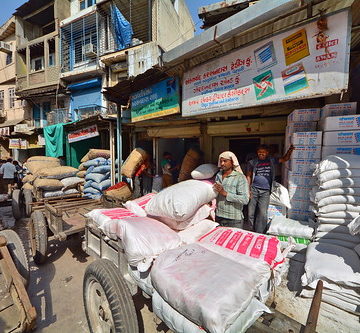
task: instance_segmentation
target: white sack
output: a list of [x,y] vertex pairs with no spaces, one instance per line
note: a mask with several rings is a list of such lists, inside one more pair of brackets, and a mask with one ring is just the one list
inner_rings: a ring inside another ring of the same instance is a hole
[[[174,309],[155,291],[152,298],[152,305],[154,313],[174,332],[179,333],[204,333],[204,329],[200,327],[186,318]],[[253,298],[245,311],[236,318],[234,322],[224,333],[243,333],[260,317],[263,312],[272,313],[263,303],[254,298]]]
[[130,276],[134,279],[136,283],[139,287],[142,290],[149,296],[153,295],[154,291],[154,289],[151,282],[150,271],[152,269],[146,270],[148,271],[142,272],[138,271],[136,267],[128,265],[128,272]]
[[318,280],[324,280],[329,282],[333,282],[340,285],[348,287],[360,287],[360,259],[355,251],[335,245],[323,243],[311,243],[308,247],[306,255],[305,272],[301,279],[303,287]]
[[284,206],[291,209],[291,205],[288,191],[284,186],[279,183],[275,182],[273,182],[272,189],[270,197],[270,204]]
[[329,232],[321,231],[316,233],[316,239],[323,238],[332,239],[336,239],[345,241],[350,243],[354,243],[356,244],[360,243],[360,236],[356,235],[354,236],[349,233],[347,234],[336,232],[336,230],[332,231],[327,231]]
[[360,167],[360,156],[356,155],[340,154],[338,155],[332,155],[328,156],[324,159],[318,164],[314,173],[314,175],[317,175],[321,173],[329,170],[348,169],[359,169]]
[[143,217],[147,216],[147,215],[144,209],[138,205],[135,201],[131,200],[128,200],[124,205],[124,207],[135,214],[136,216]]
[[61,190],[57,190],[59,191],[43,191],[43,197],[46,198],[55,197],[59,197],[64,195],[64,192]]
[[336,196],[332,196],[321,199],[317,204],[318,207],[321,207],[329,205],[338,204],[360,204],[360,196],[344,195],[334,195]]
[[78,184],[84,184],[84,179],[79,177],[67,177],[69,178],[65,178],[61,179],[61,183],[63,184],[63,190],[65,190],[77,187]]
[[331,180],[341,178],[347,178],[360,177],[360,169],[340,169],[336,170],[333,170],[325,171],[319,174],[318,176],[318,180],[322,183]]
[[345,195],[356,196],[360,196],[360,188],[333,188],[331,189],[319,191],[317,188],[318,191],[315,194],[315,203],[320,202],[320,200],[328,197],[335,196],[341,196]]
[[326,218],[343,219],[352,219],[356,218],[359,214],[358,212],[337,211],[336,212],[324,213],[319,213],[317,214],[318,218]]
[[184,244],[189,244],[194,243],[200,238],[205,235],[209,232],[216,228],[219,224],[211,220],[207,219],[205,219],[196,224],[178,232],[178,234],[180,238]]
[[172,230],[165,225],[158,221],[147,217],[130,217],[122,219],[118,224],[121,231],[121,238],[124,249],[129,265],[136,266],[140,272],[144,272],[149,269],[153,261],[157,256],[166,251],[180,246],[181,242],[180,237]]
[[360,179],[359,177],[355,178],[341,178],[328,181],[325,182],[320,184],[319,187],[321,189],[326,190],[336,188],[346,188],[350,187],[359,188],[360,186]]
[[317,232],[330,232],[330,231],[338,233],[349,234],[349,229],[347,226],[343,226],[334,224],[320,224],[317,229]]
[[318,208],[318,213],[323,214],[342,211],[350,212],[354,212],[359,213],[360,211],[360,206],[356,206],[349,204],[331,204],[333,205],[329,205],[321,207]]
[[338,239],[328,238],[319,238],[321,239],[316,239],[316,243],[317,242],[321,244],[325,243],[326,244],[330,244],[335,245],[353,250],[354,250],[357,244],[357,243],[347,241]]
[[203,205],[210,202],[216,198],[217,194],[214,190],[210,182],[195,180],[187,180],[164,189],[151,199],[145,207],[147,214],[152,216],[163,217],[181,222],[187,220],[192,217],[199,208]]
[[311,239],[315,230],[311,227],[310,227],[308,222],[298,221],[281,216],[275,216],[272,220],[269,228],[267,233],[273,235],[301,237],[299,238]]
[[269,265],[262,261],[221,248],[223,255],[210,251],[198,243],[183,246],[177,249],[168,251],[155,260],[151,273],[152,283],[159,295],[176,310],[191,321],[208,331],[214,333],[223,332],[234,323],[237,317],[246,310],[254,296],[258,293],[260,287],[270,279],[270,270]]
[[348,226],[349,231],[351,234],[352,235],[356,235],[360,233],[360,216],[359,216],[352,220],[352,221]]
[[196,169],[191,172],[191,177],[198,180],[209,179],[215,176],[215,175],[219,170],[219,169],[216,165],[212,164],[203,164],[199,166]]
[[334,218],[330,218],[318,217],[317,219],[318,223],[323,224],[341,225],[346,226],[354,219],[348,218],[350,219]]

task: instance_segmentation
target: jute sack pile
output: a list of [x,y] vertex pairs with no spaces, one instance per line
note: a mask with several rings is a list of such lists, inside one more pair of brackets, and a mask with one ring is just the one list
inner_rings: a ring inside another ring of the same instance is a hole
[[45,168],[38,171],[38,176],[39,176],[43,178],[48,178],[57,179],[61,180],[61,179],[75,176],[78,171],[78,169],[68,166],[56,166],[58,167],[49,168]]

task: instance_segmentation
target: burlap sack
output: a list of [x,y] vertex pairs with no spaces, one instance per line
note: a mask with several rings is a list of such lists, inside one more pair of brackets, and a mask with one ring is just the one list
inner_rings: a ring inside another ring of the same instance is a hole
[[30,174],[29,174],[25,176],[22,180],[23,183],[27,183],[32,184],[36,178],[34,175]]
[[86,170],[82,171],[79,171],[76,175],[76,176],[81,178],[85,178],[86,172]]
[[147,153],[143,149],[139,148],[135,148],[130,154],[124,163],[121,169],[121,174],[129,178],[132,178],[139,167],[144,161],[146,159]]
[[54,157],[42,156],[34,156],[29,158],[28,158],[26,162],[28,163],[29,162],[37,162],[41,161],[54,162],[58,162],[60,163],[59,159]]
[[49,161],[43,160],[45,161],[34,161],[28,162],[26,163],[26,167],[30,172],[32,174],[36,176],[41,169],[47,169],[61,166],[59,161]]
[[105,194],[110,197],[120,200],[124,201],[131,197],[132,193],[128,185],[125,185],[119,188],[105,191]]
[[33,187],[34,189],[33,185],[32,185],[28,182],[26,183],[22,186],[23,191],[24,190],[29,190],[33,191]]
[[78,168],[80,172],[81,171],[86,171],[86,166],[85,168],[84,163],[81,163]]
[[90,153],[87,153],[87,155],[86,153],[80,161],[82,163],[87,162],[89,159],[89,155],[88,154]]
[[179,182],[186,180],[191,179],[191,172],[198,167],[201,163],[201,156],[199,152],[193,149],[189,149],[183,160],[179,174]]
[[110,158],[110,150],[98,149],[90,149],[88,153],[88,156],[90,160],[93,159],[100,157],[102,157],[106,159]]
[[37,178],[34,182],[34,186],[35,188],[47,191],[54,191],[61,190],[63,186],[63,185],[60,180],[54,179],[43,179]]
[[52,168],[48,168],[42,169],[38,171],[38,176],[44,178],[61,179],[75,176],[78,171],[78,169],[68,166],[59,166]]

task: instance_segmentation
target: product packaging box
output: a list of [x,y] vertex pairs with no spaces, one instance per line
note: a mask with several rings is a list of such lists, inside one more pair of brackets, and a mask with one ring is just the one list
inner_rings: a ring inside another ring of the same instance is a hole
[[289,184],[287,188],[288,188],[289,195],[290,199],[290,203],[291,203],[293,199],[308,200],[310,201],[310,193],[312,190],[313,186],[309,185],[305,185]]
[[293,198],[291,201],[291,209],[293,210],[297,209],[307,211],[309,210],[311,205],[312,205],[311,201],[308,199],[299,199]]
[[350,116],[345,116],[329,117],[322,119],[319,123],[319,127],[324,131],[330,131],[351,130],[360,130],[360,115],[348,115]]
[[355,155],[360,155],[360,145],[355,145],[357,146],[323,146],[322,149],[322,159],[330,155],[348,154]]
[[360,130],[356,131],[341,131],[325,132],[324,135],[324,139],[323,141],[325,146],[355,146],[359,145],[360,147]]
[[289,136],[294,133],[299,132],[312,131],[316,131],[317,127],[317,122],[291,122],[293,123],[288,123],[286,129],[286,134]]
[[292,153],[291,158],[294,159],[320,159],[321,157],[321,146],[304,146],[296,145],[295,148]]
[[313,219],[314,215],[312,211],[311,210],[295,209],[289,209],[288,212],[288,218],[300,221],[308,221],[309,219]]
[[313,132],[301,132],[293,133],[291,136],[291,144],[296,145],[308,145],[312,146],[316,145],[321,146],[322,142],[322,131],[317,131]]
[[311,109],[296,109],[288,116],[287,121],[288,123],[293,122],[304,122],[302,121],[309,122],[318,121],[320,118],[321,109],[319,108],[313,108]]
[[320,158],[314,159],[295,159],[291,158],[287,163],[286,167],[291,171],[296,172],[307,173],[315,170],[316,164],[320,162]]
[[313,174],[314,173],[310,171],[308,172],[295,172],[289,171],[288,174],[287,179],[289,187],[290,186],[296,185],[305,186],[313,186],[316,184],[317,178],[311,174]]
[[356,114],[357,108],[357,103],[355,102],[350,102],[352,103],[347,103],[329,104],[325,105],[321,110],[321,118],[336,116],[347,115],[351,115]]

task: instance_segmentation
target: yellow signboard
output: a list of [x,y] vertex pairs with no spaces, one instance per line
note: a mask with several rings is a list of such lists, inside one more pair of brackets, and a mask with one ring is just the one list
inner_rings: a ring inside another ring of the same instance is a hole
[[307,31],[303,29],[294,33],[287,37],[282,40],[285,57],[285,61],[287,66],[298,61],[302,59],[310,54],[309,49],[306,32]]

